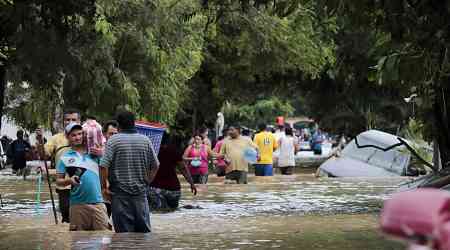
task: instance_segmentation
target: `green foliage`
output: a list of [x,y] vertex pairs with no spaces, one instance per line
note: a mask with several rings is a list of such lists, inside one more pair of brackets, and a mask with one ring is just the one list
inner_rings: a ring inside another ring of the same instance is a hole
[[[28,10],[33,21],[33,29],[23,31],[19,34],[11,34],[12,44],[1,48],[18,48],[24,40],[26,47],[19,47],[24,53],[17,56],[9,69],[10,92],[8,114],[20,124],[32,127],[29,123],[40,123],[50,127],[49,114],[53,114],[52,109],[60,101],[66,106],[78,108],[84,112],[97,116],[101,119],[110,119],[119,107],[125,107],[136,112],[141,119],[148,119],[173,124],[181,104],[189,93],[186,83],[198,70],[203,59],[203,34],[206,18],[202,15],[197,15],[185,23],[180,17],[198,6],[196,1],[186,1],[182,4],[172,1],[100,1],[87,1],[85,7],[89,12],[60,13],[57,5],[49,9],[49,15],[63,14],[62,23],[52,18],[55,29],[44,29],[45,24],[39,19],[42,13],[38,11],[46,5],[38,2],[28,4],[24,8]],[[57,28],[68,19],[72,20],[64,31],[64,37],[60,38]],[[61,71],[64,75],[63,82],[63,100],[57,97],[61,90],[57,87]],[[21,88],[22,81],[27,82],[28,88]],[[78,6],[75,0],[66,4]],[[13,2],[18,7],[23,5]],[[15,21],[12,16],[8,21]],[[55,46],[48,46],[49,42]]]
[[[433,156],[432,152],[431,147],[424,139],[424,131],[425,127],[424,123],[420,121],[413,118],[410,118],[407,125],[405,127],[402,132],[402,136],[408,140],[413,148],[418,154],[421,158],[431,163]],[[418,162],[414,164],[422,164]]]
[[283,101],[276,97],[270,97],[272,98],[259,100],[253,104],[240,105],[236,105],[228,102],[224,104],[223,110],[226,120],[226,124],[237,124],[244,125],[250,127],[257,128],[258,123],[273,124],[277,116],[282,116],[287,117],[293,115],[294,109],[288,101]]

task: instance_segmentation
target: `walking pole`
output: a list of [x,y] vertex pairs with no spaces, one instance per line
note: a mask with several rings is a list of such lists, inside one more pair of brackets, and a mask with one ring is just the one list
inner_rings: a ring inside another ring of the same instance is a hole
[[52,206],[55,222],[55,224],[58,224],[58,222],[56,210],[55,204],[52,187],[51,186],[50,175],[49,170],[47,165],[47,161],[45,155],[45,150],[43,146],[41,149],[41,155],[44,156],[43,159],[46,172],[48,185],[50,193],[51,203],[52,201]]
[[35,210],[38,216],[39,214],[40,216],[40,209],[41,197],[41,193],[42,175],[42,170],[43,169],[39,168],[39,171],[37,179],[37,184],[36,201]]
[[55,220],[55,224],[59,224],[58,223],[57,215],[55,205],[53,194],[53,193],[51,185],[49,170],[47,164],[47,162],[44,158],[44,165],[46,170],[47,176],[47,180],[50,193],[50,197],[52,202],[52,207]]

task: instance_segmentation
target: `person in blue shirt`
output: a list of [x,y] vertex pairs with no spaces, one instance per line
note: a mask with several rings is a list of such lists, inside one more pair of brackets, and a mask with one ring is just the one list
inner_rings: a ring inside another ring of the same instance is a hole
[[324,140],[324,136],[321,130],[319,129],[317,129],[314,133],[311,139],[311,147],[315,155],[321,155],[322,153],[322,144]]
[[[87,153],[87,150],[83,142],[83,131],[81,125],[76,123],[71,123],[65,127],[65,133],[70,145],[70,149],[62,155],[57,165],[57,185],[65,186],[70,185],[72,186],[70,193],[70,231],[89,230],[108,230],[108,220],[106,208],[102,196],[99,172],[98,160],[93,156]],[[67,172],[68,177],[65,177]]]

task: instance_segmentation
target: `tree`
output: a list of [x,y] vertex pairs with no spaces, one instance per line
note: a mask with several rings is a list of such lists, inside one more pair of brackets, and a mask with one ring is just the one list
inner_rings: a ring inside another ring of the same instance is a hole
[[254,104],[259,100],[270,99],[274,97],[287,98],[297,95],[302,81],[317,78],[326,65],[334,65],[334,42],[326,36],[321,35],[326,32],[333,33],[336,28],[334,19],[324,19],[319,22],[314,12],[314,5],[308,1],[293,1],[283,7],[271,1],[254,1],[253,5],[248,1],[204,1],[202,12],[207,14],[209,22],[205,40],[204,53],[204,60],[200,69],[188,83],[193,93],[191,100],[187,105],[188,113],[194,114],[194,123],[205,120],[214,121],[217,113],[227,101],[237,106]]
[[[0,41],[0,55],[1,59],[0,66],[0,115],[3,115],[5,90],[9,82],[9,88],[18,89],[22,88],[32,92],[36,89],[44,90],[36,96],[46,93],[42,96],[43,103],[37,108],[50,107],[56,108],[46,114],[54,114],[60,105],[61,90],[65,75],[64,69],[74,61],[69,48],[72,41],[76,41],[81,23],[90,23],[95,13],[94,1],[90,0],[58,2],[34,1],[22,1],[2,0],[0,4],[0,30],[2,35]],[[19,96],[13,106],[19,108],[23,107],[22,103],[27,101],[34,96],[32,94],[26,98]],[[28,106],[25,111],[34,112],[36,110]],[[27,119],[32,119],[32,112],[30,116],[20,114]],[[49,123],[45,124],[50,127]]]
[[239,124],[251,127],[256,129],[259,123],[270,124],[274,122],[276,116],[282,116],[287,117],[293,115],[294,109],[289,102],[280,100],[279,98],[273,97],[272,98],[259,100],[252,104],[239,105],[235,105],[231,103],[226,103],[223,108],[224,113],[227,114],[227,124]]
[[[49,127],[52,120],[59,120],[47,115],[55,112],[48,107],[55,107],[56,100],[68,107],[76,107],[85,113],[97,115],[99,119],[110,119],[119,108],[125,107],[136,112],[140,118],[160,121],[172,124],[187,91],[185,84],[199,68],[202,58],[201,52],[203,44],[204,16],[198,15],[187,21],[183,19],[186,12],[197,6],[195,1],[185,1],[185,4],[179,4],[175,1],[99,1],[84,2],[90,13],[78,12],[69,13],[62,11],[66,15],[73,15],[65,19],[76,20],[59,40],[51,40],[55,35],[53,29],[45,30],[44,24],[39,21],[45,4],[38,1],[25,7],[33,9],[36,20],[32,30],[42,29],[42,33],[23,34],[32,36],[31,40],[40,51],[36,51],[31,47],[26,47],[28,55],[14,62],[9,70],[8,81],[12,83],[9,98],[11,106],[8,110],[13,119],[30,129],[40,122]],[[48,49],[48,44],[57,44],[55,51]],[[12,37],[11,41],[17,42],[18,37]],[[63,6],[53,6],[57,11]]]

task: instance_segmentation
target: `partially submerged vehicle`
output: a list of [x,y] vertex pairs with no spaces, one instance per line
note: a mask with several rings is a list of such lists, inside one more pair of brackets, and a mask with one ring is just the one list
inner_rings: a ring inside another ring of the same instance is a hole
[[417,176],[426,174],[428,170],[424,165],[424,160],[418,155],[411,152],[415,152],[409,145],[408,141],[400,137],[391,134],[376,130],[369,130],[360,134],[347,145],[342,151],[339,156],[335,156],[327,160],[318,168],[318,176],[339,177],[384,177],[407,176]]

